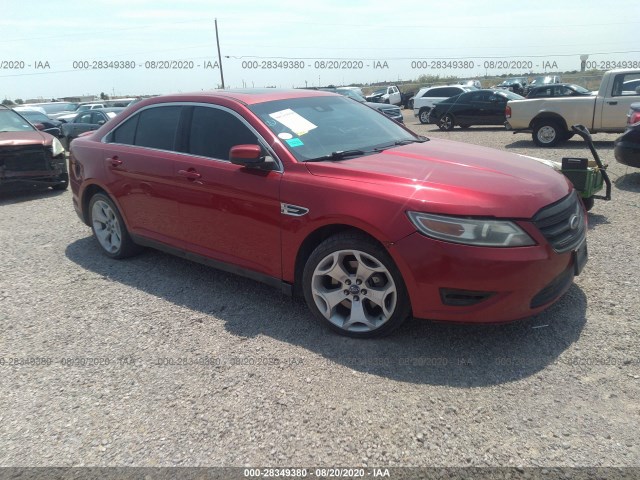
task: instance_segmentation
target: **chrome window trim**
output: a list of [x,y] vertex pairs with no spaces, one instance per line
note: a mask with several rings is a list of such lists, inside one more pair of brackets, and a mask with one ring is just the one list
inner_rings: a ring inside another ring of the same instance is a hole
[[259,143],[268,153],[274,160],[278,168],[270,171],[284,173],[284,165],[275,152],[263,137],[242,116],[233,110],[227,107],[215,104],[200,102],[166,102],[146,106],[134,112],[130,115],[124,118],[100,139],[100,143],[128,146],[153,151],[166,152],[183,156],[194,157],[222,163],[231,164],[229,160],[221,159],[172,150],[167,150],[113,142],[109,142],[105,139],[110,135],[125,122],[144,111],[153,108],[172,106],[183,106],[216,108],[231,114],[235,116],[242,123],[255,135]]

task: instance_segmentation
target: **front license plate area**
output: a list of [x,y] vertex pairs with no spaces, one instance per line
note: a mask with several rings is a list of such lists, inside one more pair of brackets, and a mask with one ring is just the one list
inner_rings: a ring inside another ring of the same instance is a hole
[[587,243],[585,240],[576,250],[572,252],[573,260],[574,271],[574,275],[577,276],[581,273],[588,260],[588,256]]

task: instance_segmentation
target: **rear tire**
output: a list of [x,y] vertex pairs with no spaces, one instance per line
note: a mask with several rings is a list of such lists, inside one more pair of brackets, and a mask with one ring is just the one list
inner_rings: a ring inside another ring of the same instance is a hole
[[553,120],[540,120],[535,124],[532,137],[535,144],[542,147],[554,147],[564,139],[565,132],[557,121]]
[[108,256],[115,259],[121,259],[133,256],[139,253],[143,249],[139,245],[135,244],[131,238],[127,230],[124,222],[116,206],[108,196],[102,193],[97,193],[91,199],[89,203],[89,218],[91,227],[95,238],[103,253]]

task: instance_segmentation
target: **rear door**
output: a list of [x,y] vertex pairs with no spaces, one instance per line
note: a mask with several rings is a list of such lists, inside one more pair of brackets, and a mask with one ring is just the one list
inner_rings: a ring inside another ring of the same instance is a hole
[[178,129],[181,124],[184,107],[177,105],[158,105],[145,108],[122,123],[106,137],[106,141],[109,145],[108,154],[103,160],[107,174],[108,182],[107,186],[114,196],[131,232],[165,243],[172,243],[178,236],[179,225],[178,216],[178,207],[175,197],[174,163]]

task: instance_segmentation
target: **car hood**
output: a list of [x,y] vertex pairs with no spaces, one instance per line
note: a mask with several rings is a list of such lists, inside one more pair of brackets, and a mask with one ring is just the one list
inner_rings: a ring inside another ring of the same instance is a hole
[[510,153],[463,143],[439,139],[433,139],[425,143],[408,145],[392,148],[377,154],[331,162],[306,163],[307,168],[313,175],[331,177],[363,184],[374,184],[379,186],[381,195],[394,196],[404,203],[406,209],[454,215],[470,215],[529,219],[541,208],[562,198],[571,192],[572,186],[563,175],[536,160]]
[[50,143],[50,136],[37,131],[27,131],[23,132],[0,132],[0,147],[7,146],[17,146],[39,144],[44,145]]

